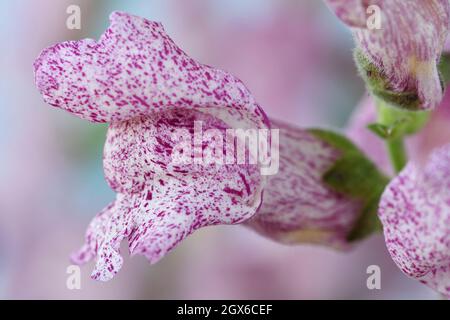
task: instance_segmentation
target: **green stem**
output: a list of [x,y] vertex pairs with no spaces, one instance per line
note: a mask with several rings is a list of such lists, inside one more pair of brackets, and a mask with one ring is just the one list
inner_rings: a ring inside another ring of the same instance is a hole
[[390,139],[386,140],[386,144],[391,163],[396,174],[397,173],[398,173],[403,169],[407,162],[407,156],[404,142],[403,138],[393,138],[395,139]]
[[405,136],[417,130],[422,127],[426,120],[421,121],[428,118],[427,114],[423,115],[419,113],[413,113],[395,108],[384,101],[380,99],[376,99],[378,122],[384,125],[392,128],[397,131],[393,136],[385,140],[385,142],[388,154],[395,173],[399,173],[407,163],[408,159],[405,146],[404,139]]

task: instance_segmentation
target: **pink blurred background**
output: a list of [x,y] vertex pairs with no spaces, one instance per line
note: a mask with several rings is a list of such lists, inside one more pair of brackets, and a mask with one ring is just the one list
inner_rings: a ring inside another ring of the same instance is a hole
[[[229,71],[243,80],[269,115],[298,125],[343,127],[357,103],[365,93],[352,61],[352,37],[321,1],[303,0],[172,0],[132,1],[19,0],[0,2],[0,47],[0,262],[0,298],[78,299],[82,298],[155,299],[259,299],[347,299],[398,299],[436,298],[436,294],[402,274],[389,258],[381,236],[374,236],[347,253],[336,252],[331,249],[313,246],[283,246],[261,237],[241,226],[224,226],[201,229],[156,265],[150,266],[143,257],[126,258],[125,266],[112,282],[100,283],[89,279],[92,263],[82,268],[81,290],[70,290],[66,287],[68,255],[82,243],[85,229],[91,218],[114,197],[103,179],[102,152],[106,126],[91,124],[44,104],[33,82],[32,63],[42,49],[56,42],[87,37],[97,38],[108,25],[108,16],[112,10],[122,10],[162,22],[177,44],[197,60]],[[372,264],[380,265],[382,273],[382,290],[368,290],[366,286],[366,268]],[[66,29],[66,8],[72,4],[80,5],[82,15],[82,30]]]

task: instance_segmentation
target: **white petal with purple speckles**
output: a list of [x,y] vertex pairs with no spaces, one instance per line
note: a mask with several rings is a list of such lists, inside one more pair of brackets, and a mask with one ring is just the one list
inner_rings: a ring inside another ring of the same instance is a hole
[[133,254],[141,254],[147,257],[151,263],[155,263],[187,236],[197,229],[208,225],[240,223],[252,217],[260,205],[263,182],[258,166],[249,164],[217,165],[194,164],[176,165],[171,164],[172,149],[176,143],[172,135],[174,127],[192,129],[195,121],[202,121],[205,130],[213,128],[225,132],[225,123],[209,115],[192,110],[185,112],[171,110],[166,112],[111,124],[108,132],[104,156],[105,175],[110,185],[120,196],[114,205],[108,207],[94,219],[86,235],[86,243],[77,255],[73,257],[73,261],[83,263],[97,255],[98,259],[92,278],[105,281],[110,279],[120,268],[123,262],[118,250],[122,240],[128,238],[130,249]]
[[[44,50],[34,63],[36,83],[46,102],[92,122],[110,122],[104,150],[104,169],[107,182],[118,193],[117,199],[94,218],[87,230],[84,245],[71,259],[76,263],[84,263],[98,256],[92,278],[103,281],[111,279],[121,268],[123,259],[119,251],[122,240],[128,239],[131,254],[143,254],[154,264],[194,230],[208,225],[241,223],[253,216],[260,205],[265,179],[261,174],[258,164],[241,163],[223,164],[190,161],[181,164],[174,162],[174,151],[178,144],[177,128],[195,135],[196,123],[201,123],[202,133],[210,128],[221,134],[225,143],[227,129],[269,129],[269,120],[241,81],[226,72],[200,64],[190,58],[171,41],[160,24],[116,11],[110,17],[111,25],[98,41],[88,40],[61,43]],[[203,153],[215,142],[201,140],[198,147],[193,138],[189,141],[190,151],[184,150],[188,160],[193,160],[196,147]],[[227,148],[220,148],[219,155],[224,155]],[[257,156],[250,152],[249,157]]]
[[386,243],[392,257],[401,270],[410,276],[417,279],[450,298],[450,162],[450,145],[435,150],[423,167],[414,163],[409,163],[401,173],[387,187],[382,197],[379,208],[379,216],[383,224]]
[[161,24],[121,12],[113,12],[110,17],[111,25],[97,42],[91,39],[63,42],[45,49],[34,62],[35,82],[46,102],[52,105],[66,110],[84,119],[95,122],[109,122],[126,120],[138,116],[147,115],[155,110],[173,108],[220,108],[224,120],[247,122],[247,126],[260,127],[266,119],[264,114],[242,82],[228,73],[199,63],[188,56],[176,45],[165,32]]

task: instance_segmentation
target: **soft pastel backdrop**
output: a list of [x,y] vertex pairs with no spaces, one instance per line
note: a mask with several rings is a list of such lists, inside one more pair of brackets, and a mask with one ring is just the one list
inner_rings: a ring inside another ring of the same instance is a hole
[[[390,260],[381,236],[373,236],[346,254],[315,246],[284,246],[271,242],[240,226],[224,226],[201,229],[156,265],[150,266],[143,257],[135,257],[129,260],[112,282],[100,283],[89,279],[92,263],[82,268],[81,290],[70,290],[66,287],[68,255],[82,243],[85,228],[94,214],[114,197],[104,181],[101,158],[106,126],[90,124],[44,104],[33,82],[32,63],[42,49],[56,42],[87,37],[97,38],[108,25],[108,14],[114,10],[122,10],[162,22],[168,32],[182,48],[199,61],[228,70],[243,80],[269,115],[298,125],[343,127],[357,103],[365,93],[352,61],[352,40],[350,34],[327,9],[321,0],[132,0],[128,1],[98,0],[19,0],[0,1],[0,298],[122,299],[165,298],[183,299],[196,298],[265,298],[269,299],[338,298],[372,299],[387,298],[436,298],[436,294],[414,281],[407,279]],[[380,265],[382,273],[382,290],[368,290],[366,286],[366,267],[373,264]],[[80,5],[82,13],[82,30],[66,29],[66,8],[72,4]]]

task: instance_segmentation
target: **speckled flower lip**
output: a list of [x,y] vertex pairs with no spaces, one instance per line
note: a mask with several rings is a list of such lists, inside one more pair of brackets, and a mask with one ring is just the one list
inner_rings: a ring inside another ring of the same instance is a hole
[[196,109],[205,108],[204,112],[214,113],[235,124],[240,121],[250,127],[268,127],[268,121],[265,115],[241,81],[224,71],[200,64],[188,56],[172,42],[161,24],[120,12],[113,12],[110,17],[111,24],[98,41],[90,39],[63,42],[43,50],[34,63],[36,85],[47,103],[68,111],[81,118],[94,122],[110,122],[126,120],[162,109],[166,110],[170,108]]
[[389,184],[382,197],[379,208],[379,216],[384,226],[384,231],[387,247],[393,259],[402,271],[409,276],[417,279],[449,298],[450,297],[450,167],[450,144],[437,149],[432,153],[424,167],[412,162]]
[[[362,51],[366,58],[377,67],[389,85],[388,89],[398,93],[412,93],[417,95],[420,101],[419,108],[424,109],[434,108],[439,104],[442,98],[442,89],[437,68],[448,32],[450,13],[450,6],[448,0],[417,0],[403,1],[381,0],[368,1],[358,0],[326,0],[329,6],[343,22],[351,28],[358,48]],[[365,13],[369,5],[375,5],[380,8],[381,18],[381,29],[370,29],[366,26],[369,15]]]

